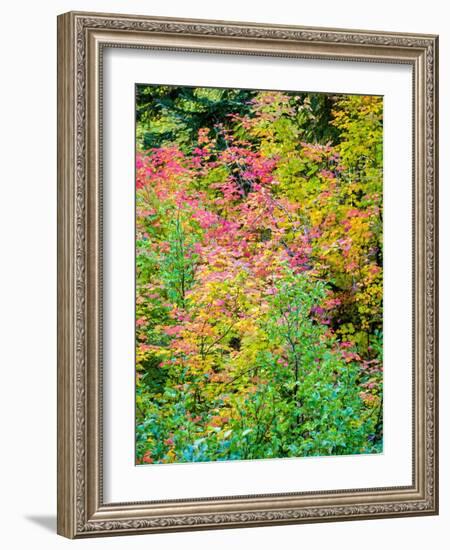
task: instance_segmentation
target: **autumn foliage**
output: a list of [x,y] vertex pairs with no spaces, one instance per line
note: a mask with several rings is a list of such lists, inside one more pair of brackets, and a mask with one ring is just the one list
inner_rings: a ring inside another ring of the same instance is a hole
[[136,458],[138,464],[353,454],[381,452],[382,443],[382,98],[371,96],[333,96],[301,93],[139,86],[137,98],[136,219]]

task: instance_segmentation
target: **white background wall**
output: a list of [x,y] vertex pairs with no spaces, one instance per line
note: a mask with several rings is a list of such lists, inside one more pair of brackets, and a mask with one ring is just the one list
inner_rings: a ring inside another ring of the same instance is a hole
[[[163,2],[140,2],[136,0],[48,0],[41,2],[12,0],[2,5],[1,26],[0,177],[0,358],[1,371],[0,420],[0,467],[1,547],[9,549],[29,547],[48,550],[75,545],[85,548],[112,547],[172,549],[247,548],[289,548],[375,549],[401,546],[412,550],[425,548],[442,549],[448,547],[450,516],[449,434],[450,400],[446,396],[449,386],[449,298],[448,285],[450,262],[449,165],[446,161],[450,143],[450,87],[448,68],[450,49],[450,34],[446,3],[438,0],[399,2],[376,0],[365,2],[358,0],[322,0],[318,2],[235,0],[167,0]],[[441,513],[439,517],[382,520],[115,538],[70,542],[56,535],[56,291],[56,15],[71,10],[84,10],[337,27],[435,33],[440,34],[441,77],[440,81],[441,103],[441,291]]]

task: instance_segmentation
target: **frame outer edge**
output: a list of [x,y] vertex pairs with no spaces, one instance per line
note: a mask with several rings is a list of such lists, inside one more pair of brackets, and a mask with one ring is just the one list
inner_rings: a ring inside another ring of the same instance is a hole
[[57,138],[58,146],[57,175],[57,249],[58,253],[57,270],[57,414],[57,533],[68,538],[74,538],[76,529],[75,511],[75,442],[73,436],[75,431],[74,412],[76,397],[74,393],[75,382],[74,347],[74,295],[76,291],[74,287],[74,201],[75,177],[73,169],[75,145],[74,85],[72,80],[74,64],[73,32],[73,19],[69,13],[57,17],[57,89],[58,93],[57,116]]
[[439,401],[439,96],[440,92],[439,87],[439,36],[434,36],[433,41],[434,64],[433,69],[433,132],[432,136],[433,144],[433,156],[432,160],[434,171],[433,185],[434,199],[434,208],[432,213],[432,217],[434,224],[434,256],[432,265],[434,282],[433,313],[434,311],[432,332],[434,337],[434,354],[432,359],[434,367],[434,378],[433,382],[434,402],[433,416],[434,420],[434,463],[433,467],[434,479],[434,511],[435,515],[439,515]]

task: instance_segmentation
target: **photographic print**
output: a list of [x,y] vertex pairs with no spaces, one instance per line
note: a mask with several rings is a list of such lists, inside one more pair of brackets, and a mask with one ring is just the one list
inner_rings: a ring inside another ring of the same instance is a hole
[[58,534],[73,538],[435,515],[439,509],[438,434],[438,35],[79,12],[58,15]]
[[383,98],[374,96],[138,84],[136,90],[136,464],[173,463],[381,453],[383,442],[382,308],[383,286],[382,236],[383,146]]

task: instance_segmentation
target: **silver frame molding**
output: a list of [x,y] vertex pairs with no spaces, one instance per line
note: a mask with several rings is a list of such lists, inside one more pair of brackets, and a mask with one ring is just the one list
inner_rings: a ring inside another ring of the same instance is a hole
[[[438,257],[438,186],[437,182],[438,36],[228,22],[71,12],[58,16],[58,523],[58,533],[70,538],[94,536],[222,528],[438,514]],[[102,52],[104,47],[122,47],[275,56],[410,64],[413,69],[413,123],[414,128],[413,177],[414,322],[413,327],[413,481],[412,486],[286,494],[104,504],[102,492],[102,156],[101,146]]]

